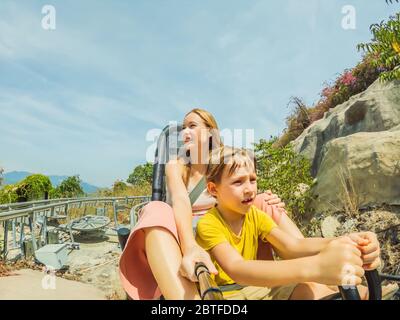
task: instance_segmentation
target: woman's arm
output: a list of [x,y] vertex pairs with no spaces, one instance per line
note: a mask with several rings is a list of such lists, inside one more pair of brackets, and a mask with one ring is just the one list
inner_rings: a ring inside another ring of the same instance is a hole
[[[331,241],[318,255],[290,260],[274,261],[244,260],[242,256],[227,242],[221,243],[214,247],[211,252],[221,267],[236,283],[244,285],[263,286],[273,287],[278,286],[306,282],[316,282],[333,285],[339,285],[350,282],[356,284],[360,284],[364,271],[361,266],[362,262],[359,251],[355,247],[350,245],[344,238]],[[347,265],[353,267],[345,274],[342,272]]]
[[270,217],[272,217],[282,230],[290,234],[295,237],[300,238],[305,238],[301,232],[296,225],[290,218],[287,213],[285,209],[285,204],[279,197],[279,196],[273,193],[269,190],[268,190],[262,194],[262,201],[264,202],[257,207],[266,212]]
[[192,281],[197,281],[194,272],[195,262],[203,262],[207,267],[211,273],[216,274],[218,273],[208,253],[197,244],[194,237],[192,227],[192,210],[189,197],[183,179],[183,175],[184,165],[179,160],[167,162],[166,169],[167,186],[171,197],[177,230],[180,242],[180,246],[183,255],[180,270],[181,275]]
[[[284,214],[281,215],[281,218],[278,224],[279,228],[285,232],[297,238],[302,239],[304,238],[304,236],[293,221],[290,218],[286,213],[285,211]],[[278,207],[278,210],[285,210],[283,209],[279,209]]]
[[174,211],[177,230],[181,244],[181,248],[184,254],[192,247],[196,244],[192,228],[192,210],[189,197],[183,179],[183,174],[184,166],[180,160],[170,160],[166,166],[166,182],[171,198],[173,211]]

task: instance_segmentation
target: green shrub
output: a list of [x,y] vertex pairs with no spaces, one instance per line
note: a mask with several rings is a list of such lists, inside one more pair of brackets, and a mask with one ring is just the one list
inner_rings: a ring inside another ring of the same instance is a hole
[[27,177],[23,180],[13,185],[7,185],[3,187],[0,191],[0,203],[4,204],[7,203],[24,202],[37,200],[41,200],[49,197],[49,195],[52,189],[52,185],[50,179],[46,176],[39,174],[34,174]]
[[114,182],[113,189],[113,195],[116,196],[123,196],[126,192],[128,189],[128,188],[127,184],[122,181],[121,181],[117,180],[119,181]]
[[18,202],[22,202],[38,200],[48,198],[50,192],[52,188],[51,180],[46,176],[41,174],[34,174],[27,177],[20,182],[16,184],[16,193],[18,197]]
[[255,146],[255,151],[257,162],[258,188],[261,191],[271,190],[282,198],[286,204],[288,210],[295,221],[300,223],[306,211],[306,206],[310,198],[309,190],[313,180],[311,176],[311,165],[308,160],[294,152],[290,143],[284,147],[278,148],[274,147],[277,138],[273,138],[269,141],[262,139]]
[[16,185],[7,185],[0,189],[0,204],[14,203],[18,201],[18,196],[16,192],[17,188]]

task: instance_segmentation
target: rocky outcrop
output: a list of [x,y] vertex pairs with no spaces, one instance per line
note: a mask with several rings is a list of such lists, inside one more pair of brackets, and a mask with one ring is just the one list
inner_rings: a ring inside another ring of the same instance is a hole
[[324,118],[314,123],[301,134],[293,143],[294,149],[312,162],[312,173],[317,179],[312,191],[315,198],[313,205],[317,212],[339,211],[346,207],[365,207],[385,204],[400,205],[400,81],[385,83],[376,81],[364,92],[354,96],[344,103],[338,106],[325,114]]
[[353,209],[384,204],[400,205],[400,129],[399,131],[363,132],[332,140],[325,145],[321,152],[322,161],[320,165],[313,193],[317,197],[313,207],[318,211],[339,211],[346,206],[353,206]]
[[382,83],[377,80],[365,91],[352,97],[346,102],[325,113],[324,118],[317,121],[305,130],[296,140],[292,142],[295,150],[296,151],[312,161],[312,174],[316,176],[323,158],[322,151],[323,147],[330,141],[337,138],[351,135],[360,132],[379,132],[389,130],[394,128],[400,126],[400,81],[396,81],[388,83]]

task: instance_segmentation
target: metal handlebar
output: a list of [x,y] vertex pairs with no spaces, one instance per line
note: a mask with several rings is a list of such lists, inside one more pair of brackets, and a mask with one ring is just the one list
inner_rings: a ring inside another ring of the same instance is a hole
[[[377,270],[370,271],[366,271],[365,274],[367,281],[369,293],[369,300],[381,300],[382,296],[381,279]],[[346,289],[340,286],[339,285],[339,290],[341,294],[343,300],[359,300],[361,299],[358,291],[356,287],[354,286]]]
[[207,267],[206,267],[204,263],[195,263],[195,274],[199,281],[201,300],[224,300],[222,292],[218,286],[212,278]]

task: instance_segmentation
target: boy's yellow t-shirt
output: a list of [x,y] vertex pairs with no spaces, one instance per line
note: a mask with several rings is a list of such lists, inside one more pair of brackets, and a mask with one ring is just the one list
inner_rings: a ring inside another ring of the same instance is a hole
[[[235,234],[224,220],[215,206],[209,210],[199,221],[197,226],[196,239],[197,243],[203,248],[208,251],[220,243],[227,242],[233,246],[245,260],[257,260],[258,238],[266,242],[266,238],[273,228],[277,226],[270,216],[253,205],[245,215],[245,216],[241,232],[239,236]],[[226,285],[235,283],[224,271],[219,265],[213,257],[212,258],[219,274],[214,277],[218,286]]]

